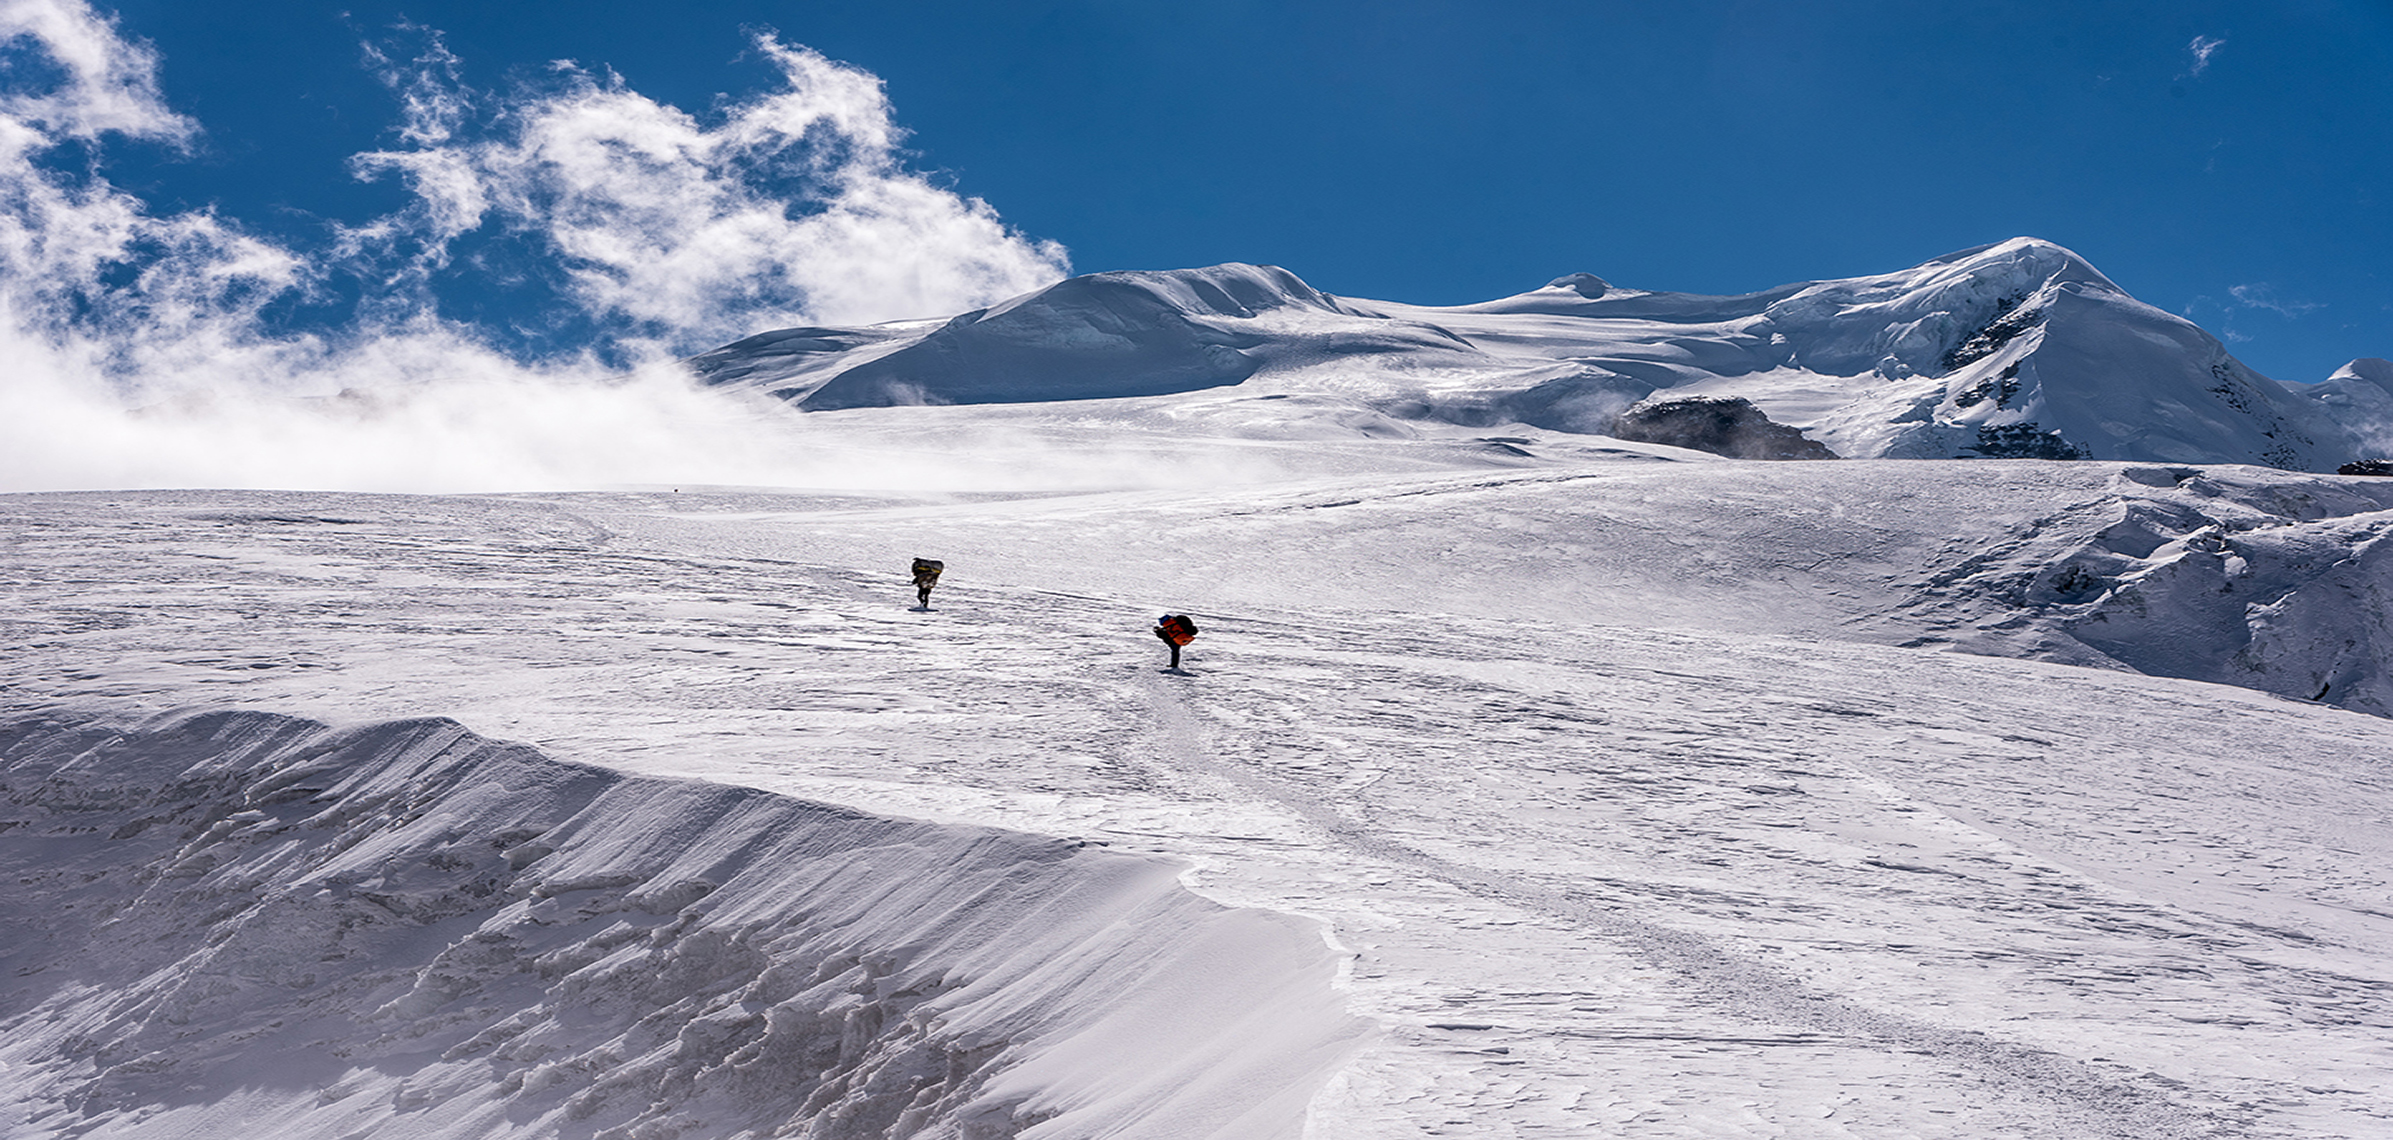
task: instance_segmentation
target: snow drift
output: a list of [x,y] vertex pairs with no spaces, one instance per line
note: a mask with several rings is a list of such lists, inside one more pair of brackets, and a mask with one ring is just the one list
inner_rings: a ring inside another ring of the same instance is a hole
[[2319,472],[2393,444],[2393,396],[2357,372],[2326,386],[2284,385],[2253,372],[2193,323],[2137,301],[2072,251],[2024,237],[1935,259],[1904,271],[1719,297],[1626,289],[1581,272],[1517,296],[1467,306],[1431,307],[1330,297],[1279,268],[1247,266],[1083,276],[947,322],[765,333],[690,361],[707,384],[760,388],[810,411],[913,404],[965,404],[1160,397],[1231,387],[1258,397],[1308,397],[1323,423],[1354,425],[1358,409],[1412,423],[1521,424],[1554,430],[1607,435],[1622,409],[1656,395],[1740,399],[1839,455],[1856,458],[2097,458],[2148,462],[2243,463]]
[[1,849],[10,937],[0,955],[0,1057],[11,1137],[385,1136],[1232,1137],[1294,1135],[1306,1099],[1356,1036],[1329,984],[1335,963],[1316,928],[1278,915],[1220,908],[1180,889],[1178,865],[1025,834],[886,819],[745,789],[624,776],[476,737],[444,719],[338,729],[260,712],[213,712],[122,728],[92,717],[53,715],[0,726]]

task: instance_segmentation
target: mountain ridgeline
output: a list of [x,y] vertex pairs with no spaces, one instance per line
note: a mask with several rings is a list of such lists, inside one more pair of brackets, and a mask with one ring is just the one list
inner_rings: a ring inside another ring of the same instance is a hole
[[1269,413],[1286,428],[1381,435],[1506,424],[1676,444],[1744,458],[2029,458],[2249,464],[2317,472],[2393,453],[2393,363],[2359,359],[2321,384],[2281,383],[2252,371],[2194,323],[2135,300],[2083,259],[2052,243],[2019,237],[1884,275],[1794,284],[1736,297],[1635,291],[1581,272],[1515,296],[1466,306],[1430,307],[1329,296],[1284,269],[1233,264],[1200,269],[1089,274],[953,319],[765,332],[689,360],[705,384],[761,390],[809,413],[898,406],[1164,399],[1172,417],[1257,419],[1251,400],[1284,400]]

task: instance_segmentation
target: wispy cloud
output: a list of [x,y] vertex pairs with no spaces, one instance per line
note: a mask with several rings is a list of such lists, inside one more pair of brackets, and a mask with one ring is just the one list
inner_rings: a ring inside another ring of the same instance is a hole
[[2234,303],[2246,308],[2272,311],[2288,319],[2295,319],[2326,306],[2320,303],[2278,296],[2273,287],[2264,283],[2234,285],[2229,291]]
[[2224,298],[2207,294],[2194,297],[2180,314],[2204,325],[2229,344],[2246,344],[2255,341],[2255,332],[2264,332],[2276,322],[2254,315],[2261,312],[2274,313],[2279,320],[2292,321],[2327,307],[2320,303],[2282,295],[2275,286],[2262,282],[2230,286]]
[[0,322],[0,335],[81,359],[92,374],[125,382],[203,362],[236,359],[257,346],[258,311],[277,296],[304,287],[309,275],[304,259],[202,210],[160,215],[85,167],[53,171],[41,160],[69,140],[92,142],[109,135],[182,143],[194,135],[194,125],[165,106],[157,93],[155,52],[119,37],[115,26],[76,0],[0,0],[0,45],[38,50],[57,66],[48,87],[0,93]]
[[2212,58],[2226,43],[2226,39],[2200,35],[2196,35],[2186,48],[2192,57],[2190,75],[2199,76],[2204,73],[2210,64]]
[[[116,138],[186,146],[200,128],[166,102],[157,53],[82,0],[0,0],[0,50],[40,64],[0,71],[0,360],[0,487],[211,485],[438,487],[812,481],[823,465],[800,466],[797,418],[738,406],[725,393],[697,391],[669,358],[776,324],[861,322],[960,311],[1049,283],[1068,271],[1063,249],[1008,229],[987,204],[946,189],[904,163],[901,131],[876,77],[765,35],[754,42],[779,86],[701,117],[645,98],[613,76],[563,66],[537,85],[496,93],[467,89],[457,60],[430,30],[400,29],[412,49],[370,46],[367,60],[398,99],[396,146],[354,159],[360,177],[396,179],[412,192],[404,209],[348,226],[320,249],[268,241],[210,210],[161,211],[111,183],[89,154]],[[534,347],[443,313],[442,291],[487,270],[489,246],[508,242],[543,259],[528,285],[578,337]],[[342,282],[363,284],[367,297],[349,324],[294,332],[268,318],[278,303],[320,297]]]
[[196,124],[167,108],[157,86],[157,54],[149,45],[122,37],[112,20],[100,16],[79,0],[0,0],[0,44],[32,43],[58,69],[59,79],[45,90],[0,92],[0,113],[15,127],[47,135],[89,140],[108,134],[183,142],[196,133]]

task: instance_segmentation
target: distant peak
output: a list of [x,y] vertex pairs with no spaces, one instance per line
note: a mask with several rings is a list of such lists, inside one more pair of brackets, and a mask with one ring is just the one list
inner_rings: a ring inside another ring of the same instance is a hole
[[2358,358],[2341,367],[2331,376],[2329,380],[2359,380],[2369,382],[2393,392],[2393,362],[2382,358]]
[[1547,284],[1545,288],[1565,288],[1573,290],[1583,297],[1590,299],[1598,298],[1604,295],[1611,287],[1605,280],[1590,273],[1578,272],[1554,279]]

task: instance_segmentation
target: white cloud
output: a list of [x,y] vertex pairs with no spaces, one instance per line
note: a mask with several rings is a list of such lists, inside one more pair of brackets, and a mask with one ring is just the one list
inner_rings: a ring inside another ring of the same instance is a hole
[[0,95],[0,309],[9,339],[36,342],[81,361],[91,375],[126,382],[200,362],[230,359],[256,348],[255,317],[261,305],[306,281],[302,259],[275,245],[249,237],[206,210],[160,216],[97,176],[47,171],[39,160],[66,139],[95,140],[107,134],[183,142],[193,128],[157,99],[155,53],[118,37],[114,26],[80,3],[63,0],[0,0],[0,36],[13,45],[28,43],[52,58],[64,78],[49,90]]
[[156,85],[157,55],[150,46],[122,38],[113,22],[97,14],[82,0],[0,0],[0,44],[31,40],[65,77],[54,90],[40,93],[12,92],[0,97],[0,116],[48,134],[90,140],[106,133],[183,143],[197,131],[194,124],[167,108]]
[[2324,307],[2321,303],[2279,297],[2271,286],[2264,283],[2235,285],[2228,290],[2236,305],[2246,308],[2272,311],[2288,319],[2295,319]]
[[452,67],[444,51],[395,85],[408,93],[410,147],[357,156],[360,176],[400,178],[418,195],[415,210],[366,238],[422,243],[414,264],[427,269],[445,265],[456,242],[487,226],[535,238],[555,261],[574,303],[662,351],[685,351],[781,323],[863,323],[957,312],[1054,282],[1069,269],[1061,247],[1010,232],[985,203],[946,190],[904,166],[898,148],[903,137],[877,77],[762,34],[755,46],[781,73],[785,89],[730,106],[712,123],[628,89],[618,77],[561,66],[551,87],[506,99],[490,134],[469,138],[458,131],[459,110],[477,99],[435,71]]
[[2212,56],[2225,45],[2226,39],[2197,35],[2189,44],[2187,49],[2193,57],[2190,74],[2196,76],[2201,75],[2209,66]]
[[[327,249],[301,250],[261,238],[208,210],[160,212],[108,182],[97,162],[47,160],[70,141],[98,148],[113,136],[186,146],[198,129],[162,99],[158,55],[81,0],[0,0],[0,46],[41,55],[51,66],[0,74],[0,361],[0,489],[198,485],[442,489],[677,482],[827,484],[865,476],[859,456],[839,454],[796,416],[696,388],[678,369],[614,367],[600,361],[651,361],[786,322],[856,322],[964,310],[1048,283],[1067,271],[1062,249],[1009,231],[986,204],[943,189],[904,165],[894,119],[877,78],[764,36],[756,46],[780,73],[781,88],[702,119],[630,91],[617,79],[564,68],[547,87],[497,96],[464,87],[456,57],[420,28],[421,51],[369,56],[399,99],[398,147],[356,159],[361,174],[399,178],[415,195],[407,209],[348,228]],[[504,338],[441,316],[438,290],[477,270],[456,252],[467,239],[495,233],[546,252],[564,305],[590,330],[590,340],[529,362],[494,347]],[[311,334],[277,330],[264,315],[277,300],[322,297],[345,278],[366,281],[367,295],[353,324]]]

